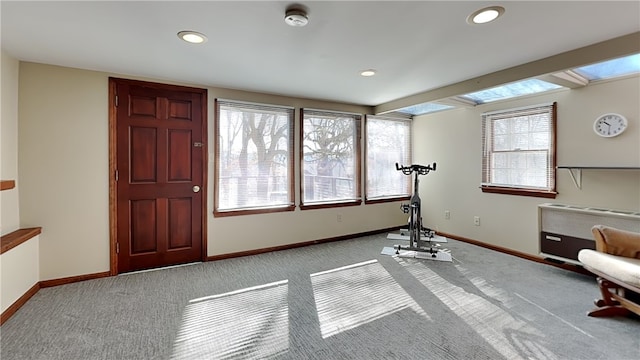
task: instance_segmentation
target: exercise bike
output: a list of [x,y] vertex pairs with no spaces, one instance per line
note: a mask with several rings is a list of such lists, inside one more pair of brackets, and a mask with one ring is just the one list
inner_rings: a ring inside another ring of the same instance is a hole
[[[426,166],[414,164],[407,166],[401,166],[396,162],[396,170],[401,171],[405,175],[414,175],[414,182],[413,193],[410,199],[410,204],[401,204],[401,209],[405,214],[409,214],[408,222],[409,246],[395,245],[396,254],[400,254],[401,250],[415,251],[416,256],[420,253],[427,254],[434,260],[451,261],[451,254],[442,252],[438,247],[439,245],[434,242],[435,231],[429,228],[423,226],[421,211],[421,200],[419,194],[419,175],[426,175],[431,171],[436,171],[436,162]],[[404,235],[405,230],[401,230],[401,235]]]

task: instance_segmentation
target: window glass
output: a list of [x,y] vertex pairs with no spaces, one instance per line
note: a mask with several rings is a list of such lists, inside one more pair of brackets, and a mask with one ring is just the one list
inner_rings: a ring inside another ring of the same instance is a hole
[[478,104],[486,103],[494,101],[507,99],[525,95],[533,94],[561,88],[562,86],[536,79],[528,79],[483,90],[476,92],[470,93],[460,96],[461,98],[473,101]]
[[410,178],[395,169],[395,163],[403,165],[411,164],[411,120],[373,116],[367,116],[366,121],[366,200],[409,196],[411,191],[410,186]]
[[482,187],[483,191],[494,192],[508,192],[506,189],[519,189],[528,191],[527,195],[537,196],[535,192],[555,194],[555,103],[524,108],[500,111],[483,114],[482,134],[483,148]]
[[359,176],[360,172],[359,160],[360,156],[360,116],[356,115],[303,109],[302,134],[302,205],[325,204],[344,202],[355,202],[360,200]]
[[587,78],[590,80],[599,80],[622,76],[640,72],[640,54],[633,55],[602,62],[574,69],[574,71]]
[[293,207],[292,153],[293,149],[293,108],[289,108],[218,100],[216,104],[217,108],[216,125],[217,143],[215,183],[216,188],[215,211],[219,212],[255,209]]
[[430,102],[432,103],[424,103],[411,106],[407,107],[397,110],[398,112],[415,116],[439,111],[446,110],[454,108],[453,106],[436,103]]

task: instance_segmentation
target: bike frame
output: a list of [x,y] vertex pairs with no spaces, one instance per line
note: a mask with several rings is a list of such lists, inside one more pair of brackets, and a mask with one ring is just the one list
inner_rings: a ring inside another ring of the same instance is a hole
[[[430,239],[434,237],[434,232],[422,225],[421,208],[421,199],[419,195],[419,176],[428,174],[431,171],[435,171],[436,167],[435,161],[432,165],[425,166],[413,164],[409,166],[399,166],[396,162],[396,169],[406,175],[414,175],[413,193],[410,199],[410,203],[401,205],[402,212],[409,213],[409,247],[403,249],[418,251],[427,251],[433,254],[438,250],[434,250]],[[422,234],[429,240],[422,240]],[[399,244],[397,251],[403,248]]]

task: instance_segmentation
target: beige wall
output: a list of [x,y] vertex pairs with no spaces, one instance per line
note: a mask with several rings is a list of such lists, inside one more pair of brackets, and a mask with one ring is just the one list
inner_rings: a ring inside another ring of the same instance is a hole
[[[52,279],[101,272],[109,270],[108,199],[108,74],[32,63],[20,63],[19,137],[20,213],[23,226],[43,226],[40,238],[40,280]],[[613,165],[617,165],[640,166],[640,128],[637,102],[640,92],[636,78],[607,82],[582,89],[555,92],[541,96],[485,105],[472,109],[460,109],[416,118],[414,125],[414,146],[415,162],[438,162],[438,170],[421,179],[426,224],[440,230],[537,255],[537,207],[544,199],[481,193],[478,188],[480,180],[480,113],[487,111],[552,101],[558,101],[558,162],[563,165]],[[214,98],[218,98],[366,113],[370,108],[208,87],[209,108],[208,237],[208,252],[210,256],[290,244],[368,231],[400,225],[406,220],[396,203],[341,208],[218,218],[212,216],[214,155],[213,142]],[[575,188],[567,170],[558,172],[558,202],[638,211],[640,207],[640,171],[584,171],[582,189]],[[630,127],[624,135],[614,139],[598,139],[590,129],[596,116],[607,111],[619,112],[629,117]],[[472,220],[474,215],[481,216],[481,227],[473,226]],[[451,220],[444,220],[444,210],[451,210]],[[296,189],[300,181],[296,173]],[[339,213],[343,222],[336,221]]]
[[[474,108],[460,109],[417,117],[413,125],[414,147],[414,161],[421,163],[438,162],[437,171],[425,177],[421,183],[424,221],[442,231],[531,254],[538,255],[538,204],[548,202],[591,206],[634,211],[640,211],[640,170],[584,170],[582,174],[582,189],[575,187],[568,170],[557,170],[557,189],[559,193],[556,199],[550,199],[483,193],[479,188],[481,180],[481,113],[490,111],[556,101],[558,105],[557,138],[557,165],[608,166],[627,166],[640,167],[640,81],[635,77],[605,82],[578,89],[557,91],[542,95],[481,105]],[[597,116],[607,112],[616,112],[625,115],[630,123],[628,129],[623,135],[609,139],[599,138],[591,128]],[[481,226],[473,226],[473,216],[481,216]],[[444,210],[450,210],[450,219],[445,221]]]
[[[23,62],[20,66],[20,79],[19,164],[21,183],[20,214],[24,226],[43,226],[43,232],[40,238],[40,279],[44,280],[109,271],[108,178],[108,79],[110,74]],[[208,256],[252,250],[353,234],[397,226],[403,223],[405,217],[399,209],[398,203],[391,203],[332,209],[296,211],[292,212],[218,218],[213,218],[213,189],[214,151],[213,144],[214,98],[219,98],[304,107],[365,113],[371,109],[365,107],[300,99],[215,88],[208,88],[209,155],[208,184]],[[299,177],[296,173],[296,188],[299,188]],[[337,222],[338,214],[342,215],[342,222]],[[197,84],[180,84],[198,87]]]
[[20,216],[24,227],[41,226],[43,231],[40,237],[40,280],[44,280],[105,271],[109,268],[108,200],[108,83],[105,74],[22,62],[20,66],[19,107],[19,170],[21,182],[20,195]]

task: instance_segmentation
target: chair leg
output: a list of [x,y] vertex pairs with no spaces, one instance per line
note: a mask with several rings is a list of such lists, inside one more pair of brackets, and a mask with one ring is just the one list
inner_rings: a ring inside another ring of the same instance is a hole
[[611,317],[620,316],[625,317],[631,314],[631,311],[623,307],[619,306],[607,306],[598,308],[588,312],[587,316],[594,317]]
[[610,289],[617,289],[618,287],[617,285],[612,283],[605,279],[598,277],[597,281],[602,297],[600,300],[596,300],[595,305],[600,307],[604,306],[608,306],[619,305],[619,302],[613,299],[610,292]]
[[598,308],[588,312],[588,316],[595,317],[624,316],[628,316],[631,312],[631,311],[621,306],[619,302],[614,299],[611,295],[611,289],[618,289],[619,287],[615,284],[603,278],[599,277],[597,281],[603,299],[597,299],[593,302]]

